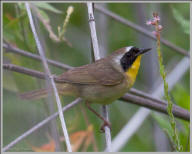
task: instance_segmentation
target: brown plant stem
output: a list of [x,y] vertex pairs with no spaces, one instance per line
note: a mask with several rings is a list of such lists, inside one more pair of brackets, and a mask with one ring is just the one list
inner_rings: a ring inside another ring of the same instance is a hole
[[[31,52],[20,49],[16,47],[15,47],[12,45],[8,43],[3,43],[3,48],[7,50],[4,50],[8,53],[10,52],[14,53],[27,57],[40,61],[41,59],[39,55],[31,53]],[[73,68],[73,67],[66,64],[64,64],[60,62],[48,59],[47,58],[47,62],[50,64],[59,68],[65,69],[65,70]]]
[[[127,26],[130,27],[135,30],[143,34],[148,37],[152,38],[152,39],[156,40],[156,37],[152,34],[151,33],[151,32],[140,26],[120,16],[116,14],[111,11],[101,7],[97,5],[95,5],[95,10],[96,10],[108,16],[114,20]],[[172,51],[175,51],[185,56],[190,57],[190,53],[183,49],[175,45],[163,38],[161,38],[161,42],[168,47],[175,50]]]
[[[136,93],[132,94],[130,93],[126,93],[121,99],[122,100],[131,103],[146,107],[157,111],[160,112],[165,113],[167,114],[166,110],[167,102],[159,99],[153,98],[153,97],[151,98],[146,94],[137,90],[132,90]],[[7,69],[8,70],[13,71],[24,74],[34,77],[42,79],[45,79],[45,74],[41,72],[33,70],[19,66],[17,66],[13,64],[3,64],[3,69]],[[190,115],[188,111],[176,105],[173,105],[173,112],[174,116],[175,116],[184,120],[190,121]],[[55,82],[60,82],[55,79]],[[138,91],[138,96],[134,95],[137,94]]]

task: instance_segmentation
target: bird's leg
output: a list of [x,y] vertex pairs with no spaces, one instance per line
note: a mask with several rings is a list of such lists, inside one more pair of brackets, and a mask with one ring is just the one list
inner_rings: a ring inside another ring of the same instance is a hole
[[107,126],[111,129],[111,123],[110,125],[109,121],[105,120],[105,118],[103,117],[97,112],[92,108],[91,107],[89,102],[87,100],[85,103],[88,109],[91,111],[98,117],[102,120],[103,120],[104,123],[103,124],[100,129],[103,133],[104,131],[104,127]]

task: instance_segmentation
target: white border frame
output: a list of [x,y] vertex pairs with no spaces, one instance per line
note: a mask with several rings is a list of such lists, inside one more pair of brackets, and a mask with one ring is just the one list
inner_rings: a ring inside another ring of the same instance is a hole
[[[190,5],[190,56],[192,53],[192,16],[192,1],[93,1],[91,2],[98,3],[189,3]],[[3,145],[3,125],[2,127],[3,121],[3,91],[2,87],[3,83],[3,70],[2,66],[3,62],[3,53],[2,55],[3,49],[2,45],[3,39],[3,25],[2,21],[3,23],[2,17],[1,19],[1,56],[1,126],[0,124],[1,128],[0,127],[1,131],[1,153],[4,154],[4,153],[6,154],[10,153],[11,154],[19,154],[22,152],[4,152],[2,151]],[[59,3],[86,3],[87,1],[50,1],[35,1],[37,0],[33,1],[8,1],[2,0],[0,3],[1,3],[0,8],[1,6],[1,16],[3,13],[3,3],[7,3],[28,2],[42,2]],[[191,131],[192,131],[191,127],[190,128],[190,147],[192,147],[192,135]],[[191,98],[192,93],[191,89],[192,87],[192,80],[190,77],[190,96]],[[192,62],[191,60],[190,67],[190,76],[192,76],[192,70],[191,72]],[[190,113],[191,113],[192,110],[191,105],[192,100],[190,98]],[[190,114],[190,123],[190,127],[191,125],[192,126],[191,120],[192,118],[192,114]],[[62,152],[50,152],[48,153],[53,153],[57,154]],[[46,154],[43,152],[35,152],[41,154]],[[23,152],[26,153],[34,153],[32,152]],[[159,152],[162,153],[166,153],[164,152]],[[103,153],[105,152],[100,152]]]

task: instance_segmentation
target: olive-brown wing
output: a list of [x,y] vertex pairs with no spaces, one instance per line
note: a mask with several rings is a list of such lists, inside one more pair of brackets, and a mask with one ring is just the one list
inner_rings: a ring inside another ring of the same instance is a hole
[[89,74],[99,81],[100,84],[105,85],[116,85],[120,83],[121,83],[124,78],[124,75],[116,70],[108,60],[101,60],[99,63],[99,61],[95,63],[95,65],[91,70],[90,68]]
[[85,84],[96,84],[97,82],[97,81],[94,77],[89,74],[89,67],[91,66],[87,65],[85,65],[83,66],[74,68],[66,72],[65,72],[57,77],[56,78],[57,81],[62,82],[72,83]]
[[114,85],[118,84],[122,81],[124,77],[123,74],[122,74],[113,68],[111,64],[107,61],[103,59],[100,60],[95,62],[96,63],[86,65],[79,67],[77,67],[68,71],[57,77],[57,80],[70,83],[87,84],[93,84],[110,85]]

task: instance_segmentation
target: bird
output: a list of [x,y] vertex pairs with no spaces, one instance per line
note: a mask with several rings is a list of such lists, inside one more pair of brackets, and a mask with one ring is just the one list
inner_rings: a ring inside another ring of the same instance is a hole
[[[65,95],[79,97],[83,98],[85,100],[87,107],[101,119],[104,121],[103,125],[101,126],[101,130],[104,131],[104,127],[108,125],[111,129],[111,124],[103,117],[92,108],[91,108],[90,104],[93,103],[104,105],[110,104],[116,100],[124,95],[132,87],[135,82],[140,66],[141,58],[143,54],[151,50],[151,48],[138,48],[134,46],[128,46],[115,50],[112,54],[108,56],[95,61],[93,63],[73,68],[61,74],[62,75],[55,76],[56,86],[60,95]],[[23,93],[19,95],[22,99],[26,99],[30,100],[43,98],[46,97],[51,89],[41,89]]]

